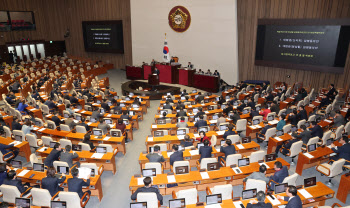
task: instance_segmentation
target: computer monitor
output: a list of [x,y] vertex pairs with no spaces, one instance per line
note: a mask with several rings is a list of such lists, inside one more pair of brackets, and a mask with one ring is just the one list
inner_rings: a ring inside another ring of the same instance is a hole
[[222,203],[222,195],[220,194],[215,194],[211,195],[207,195],[206,198],[206,205],[218,204]]
[[126,102],[127,101],[130,101],[130,97],[125,97]]
[[120,103],[120,107],[125,107],[125,104],[124,103]]
[[119,99],[119,96],[114,96],[114,99],[117,100]]
[[135,203],[130,203],[130,208],[147,208],[147,202],[133,202]]
[[193,108],[193,113],[197,113],[199,110],[197,108]]
[[186,148],[182,145],[177,146],[179,147],[178,151],[186,150],[184,149]]
[[156,176],[156,169],[154,168],[151,168],[147,169],[142,169],[142,176],[145,177],[149,177]]
[[81,105],[77,105],[77,109],[82,110],[82,106]]
[[276,184],[275,187],[275,194],[278,194],[286,192],[286,191],[288,187],[288,183],[283,183],[281,184]]
[[22,142],[22,136],[20,135],[15,135],[15,140],[21,142]]
[[182,199],[175,199],[169,200],[169,208],[185,208],[186,206],[185,202],[185,198],[180,198]]
[[76,115],[75,119],[79,121],[81,121],[81,116],[80,115]]
[[139,108],[139,105],[138,104],[134,104],[133,103],[132,108]]
[[205,131],[203,132],[208,132],[210,130],[206,127],[200,127],[198,131],[198,132]]
[[236,101],[234,101],[233,106],[238,106],[238,102]]
[[50,141],[50,148],[54,148],[55,144],[59,142]]
[[225,97],[226,100],[230,99],[230,97],[231,96],[227,95]]
[[92,111],[92,107],[90,106],[88,106],[87,109],[88,111]]
[[13,168],[16,168],[21,169],[22,167],[22,162],[20,161],[14,160],[10,162],[12,163],[11,164]]
[[310,123],[309,122],[305,122],[305,124],[303,124],[307,127],[306,128],[310,127]]
[[226,125],[220,125],[219,127],[220,131],[224,131],[228,129],[228,126]]
[[216,97],[216,101],[220,101],[220,97]]
[[121,137],[121,131],[111,131],[111,136],[114,137]]
[[332,144],[333,143],[333,139],[328,139],[326,142],[327,147],[328,146]]
[[98,129],[94,129],[96,130],[93,130],[93,135],[98,136],[102,136],[102,130]]
[[163,137],[164,136],[164,132],[162,131],[154,131],[154,137]]
[[41,122],[36,120],[35,119],[35,124],[36,126],[40,126],[41,124]]
[[107,152],[107,148],[106,147],[102,147],[98,146],[96,148],[96,153],[106,153]]
[[195,95],[195,99],[196,98],[200,95]]
[[90,118],[90,121],[94,123],[95,121],[96,123],[96,119],[94,118]]
[[316,150],[316,144],[310,144],[312,145],[308,145],[308,152],[311,152]]
[[199,119],[199,117],[196,117],[194,119],[196,123]]
[[241,159],[238,159],[238,167],[247,166],[250,164],[249,158],[245,158]]
[[157,124],[166,124],[166,120],[164,118],[161,118],[157,119]]
[[72,144],[72,150],[75,151],[82,151],[82,145],[76,144]]
[[207,163],[207,171],[219,170],[220,169],[220,165],[219,162],[215,162],[213,163]]
[[135,94],[130,92],[129,95],[129,97],[133,97],[134,95]]
[[184,129],[178,129],[177,131],[177,135],[186,135],[186,130]]
[[242,191],[242,200],[250,199],[251,198],[255,198],[257,194],[257,189],[248,189],[250,190],[246,190]]
[[104,108],[100,108],[100,113],[105,113],[105,109]]
[[197,93],[197,90],[192,90],[192,93]]
[[292,132],[296,132],[298,129],[298,127],[296,126],[292,126],[291,130]]
[[54,125],[52,123],[48,123],[48,129],[54,130]]
[[204,146],[204,143],[197,143],[197,148],[199,151],[200,147]]
[[282,131],[277,131],[276,133],[276,137],[277,135],[278,137],[283,135],[285,133]]
[[311,187],[311,186],[315,186],[316,184],[316,176],[315,176],[313,177],[312,177],[304,179],[304,188]]
[[260,122],[260,120],[258,119],[254,119],[253,121],[253,125],[258,125]]
[[110,101],[107,102],[108,106],[112,106],[112,102]]
[[248,110],[244,109],[242,112],[242,114],[248,114]]
[[98,99],[96,103],[98,104],[101,104],[101,101],[99,100]]
[[111,119],[104,119],[107,125],[108,124],[113,124],[113,120]]
[[180,98],[181,100],[185,100],[187,99],[183,96],[181,96]]
[[251,137],[250,136],[242,138],[242,144],[249,143],[251,142]]
[[227,106],[223,104],[222,106],[221,104],[221,109],[225,109],[226,107]]
[[61,100],[59,100],[58,103],[61,104],[64,102]]
[[223,146],[226,142],[224,139],[220,141],[220,146]]
[[125,119],[123,119],[123,123],[126,125],[129,125],[129,120]]
[[66,208],[67,207],[67,203],[64,201],[51,201],[51,208]]
[[265,162],[275,161],[276,159],[276,154],[272,153],[273,154],[269,154],[265,155]]
[[69,114],[65,113],[63,114],[64,116],[64,118],[69,118]]
[[175,173],[178,174],[185,174],[189,173],[189,167],[187,166],[179,166],[175,167]]
[[57,173],[62,174],[64,174],[68,175],[69,173],[69,167],[67,166],[57,166]]
[[135,114],[135,112],[133,111],[129,111],[129,115],[132,116],[136,115]]
[[260,109],[260,106],[257,106],[255,107],[256,111],[260,111],[261,107]]
[[170,96],[171,96],[171,93],[168,93],[165,95]]
[[209,103],[209,101],[210,100],[206,99],[205,98],[204,103]]
[[16,197],[15,200],[15,205],[16,207],[25,208],[29,208],[31,207],[31,203],[30,198],[22,198]]
[[214,114],[212,118],[213,120],[217,120],[218,119],[218,115]]
[[45,168],[44,169],[44,164],[42,163],[33,163],[33,170],[35,171],[44,172]]
[[269,116],[268,115],[267,120],[270,121],[274,120],[274,116]]

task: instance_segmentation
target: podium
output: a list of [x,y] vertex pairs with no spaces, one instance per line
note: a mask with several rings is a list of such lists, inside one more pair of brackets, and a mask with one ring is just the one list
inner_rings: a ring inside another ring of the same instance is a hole
[[151,85],[159,85],[159,76],[155,74],[149,74],[148,79],[148,84]]

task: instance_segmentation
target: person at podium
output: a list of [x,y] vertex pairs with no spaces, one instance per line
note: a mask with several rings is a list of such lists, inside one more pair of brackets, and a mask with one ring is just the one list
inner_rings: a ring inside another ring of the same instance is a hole
[[209,68],[206,73],[206,75],[207,75],[211,76],[212,74],[212,73]]
[[159,77],[160,72],[156,67],[153,73],[154,74],[158,75]]
[[193,64],[190,63],[192,62],[188,62],[188,64],[187,68],[189,69],[193,69],[194,65],[193,67]]
[[220,74],[216,69],[213,74],[215,76],[220,76]]

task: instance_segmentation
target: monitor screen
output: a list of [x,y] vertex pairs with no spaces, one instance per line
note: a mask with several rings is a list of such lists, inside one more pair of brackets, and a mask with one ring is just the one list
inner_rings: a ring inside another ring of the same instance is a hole
[[135,114],[135,112],[133,111],[129,111],[129,115],[132,116],[136,115]]
[[118,100],[119,98],[119,96],[114,96],[114,99]]
[[50,148],[54,148],[55,144],[59,142],[50,141]]
[[213,115],[212,119],[215,120],[219,119],[218,118],[218,115],[214,114],[216,115]]
[[276,184],[275,187],[275,194],[283,193],[286,192],[286,191],[288,187],[288,183],[283,183],[281,184]]
[[112,119],[104,119],[107,125],[108,124],[113,124],[113,123]]
[[199,119],[199,117],[195,117],[194,121],[195,120],[196,123]]
[[196,98],[200,95],[195,95],[195,99]]
[[308,152],[312,152],[312,151],[316,150],[316,144],[310,144],[312,145],[308,145]]
[[51,208],[66,208],[67,207],[67,203],[64,201],[51,201]]
[[100,111],[100,113],[105,113],[105,109],[103,108],[101,108]]
[[44,172],[45,168],[44,170],[44,164],[40,163],[33,163],[33,170],[36,171]]
[[248,114],[248,110],[243,110],[242,114]]
[[75,118],[76,120],[81,121],[81,116],[77,115]]
[[16,168],[21,169],[22,167],[22,162],[20,161],[14,160],[10,162],[12,163],[11,164],[13,168]]
[[156,176],[156,169],[154,168],[151,168],[147,169],[142,169],[142,176],[145,177],[149,177]]
[[125,104],[124,103],[120,103],[120,107],[125,107]]
[[245,158],[243,159],[238,159],[238,167],[244,166],[248,166],[250,163],[249,158]]
[[136,202],[134,203],[130,203],[130,208],[147,208],[147,202]]
[[112,106],[112,102],[110,101],[107,102],[108,106]]
[[54,125],[52,123],[48,123],[48,129],[54,130]]
[[69,114],[65,113],[64,114],[64,118],[69,118]]
[[244,104],[247,104],[248,102],[248,100],[244,100]]
[[180,98],[181,100],[185,100],[187,99],[183,96],[181,96]]
[[77,109],[82,110],[82,106],[80,104],[79,106],[78,104]]
[[220,142],[220,146],[222,146],[227,142],[225,140],[221,140]]
[[223,131],[228,129],[228,126],[226,125],[220,125],[220,131]]
[[200,148],[200,147],[204,146],[204,143],[198,143],[197,146],[198,151]]
[[91,123],[92,122],[96,122],[96,119],[94,118],[90,118]]
[[123,123],[126,125],[129,125],[129,120],[125,119],[123,119]]
[[22,136],[20,135],[15,135],[15,140],[21,142],[22,142]]
[[222,203],[222,195],[220,194],[214,194],[212,195],[207,195],[206,198],[206,205],[210,205],[215,204]]
[[157,124],[166,124],[166,120],[164,118],[160,118],[157,120]]
[[76,144],[72,144],[72,150],[75,151],[81,151],[82,149],[82,145]]
[[254,119],[253,121],[253,125],[258,125],[260,122],[260,120],[258,119]]
[[96,136],[102,136],[102,130],[93,130],[93,134]]
[[192,90],[192,93],[197,93],[197,90]]
[[135,104],[134,105],[133,103],[132,108],[139,108],[139,105]]
[[269,154],[265,155],[265,162],[275,161],[276,160],[276,156],[273,152],[272,154]]
[[328,139],[326,142],[327,147],[328,146],[332,144],[333,142],[333,140],[332,139]]
[[225,109],[226,107],[227,106],[223,104],[222,106],[221,104],[221,109]]
[[179,166],[175,167],[175,173],[178,174],[185,174],[189,173],[189,167],[187,166]]
[[304,188],[312,186],[315,186],[316,184],[316,177],[312,177],[304,179]]
[[175,199],[169,200],[169,208],[185,208],[186,206],[185,202],[185,198],[180,198],[182,199]]
[[30,208],[31,206],[30,198],[22,198],[16,197],[15,200],[15,205],[16,207],[25,208]]
[[260,111],[261,108],[258,106],[257,105],[255,109],[257,110],[255,111]]
[[242,199],[244,200],[252,198],[255,198],[257,193],[257,189],[248,189],[250,190],[246,190],[242,191]]
[[306,126],[306,128],[310,127],[310,123],[308,122],[307,121],[304,125]]
[[220,99],[220,97],[216,97],[216,101],[219,101]]
[[63,174],[69,174],[69,167],[63,166],[57,166],[57,173],[61,174],[65,173]]
[[242,141],[243,145],[245,143],[250,143],[251,141],[251,137],[249,136],[250,137],[246,137],[242,138]]
[[154,131],[154,137],[160,137],[164,136],[164,132],[162,131]]
[[184,129],[179,129],[181,130],[177,130],[177,135],[185,135],[186,134],[186,130]]
[[197,113],[199,110],[197,108],[193,108],[193,113]]
[[127,101],[130,101],[130,98],[129,97],[125,97],[126,102]]
[[208,132],[208,128],[206,127],[203,127],[199,128],[198,132],[205,131],[203,132]]
[[106,153],[107,152],[107,148],[105,147],[101,147],[97,146],[96,149],[96,153]]
[[220,169],[220,165],[219,162],[216,162],[212,163],[208,163],[207,166],[207,171],[219,170]]
[[297,126],[292,126],[291,130],[292,132],[296,132],[298,130]]
[[276,137],[277,135],[278,137],[283,135],[285,133],[282,131],[277,131],[276,133]]
[[270,121],[274,120],[274,116],[269,116],[268,115],[267,120]]
[[119,131],[111,131],[112,138],[113,137],[120,137],[121,136],[121,132]]

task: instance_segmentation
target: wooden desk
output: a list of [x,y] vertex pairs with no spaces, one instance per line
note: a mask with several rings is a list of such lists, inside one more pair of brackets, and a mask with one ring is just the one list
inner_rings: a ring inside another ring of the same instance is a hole
[[343,174],[340,181],[337,193],[336,198],[340,200],[341,202],[346,203],[347,197],[349,193],[350,189],[350,176],[347,176],[346,178],[345,174]]
[[285,100],[280,102],[280,109],[283,110],[281,109],[286,109],[290,104],[291,103],[296,99],[294,98],[290,97]]
[[308,153],[315,157],[311,158],[309,158],[302,153],[299,153],[296,169],[296,173],[298,173],[301,177],[302,175],[302,173],[303,169],[307,169],[308,168],[313,167],[319,164],[319,163],[323,163],[329,160],[329,159],[327,156],[333,152],[330,148],[326,147],[319,147],[314,151]]
[[[13,147],[12,149],[18,149],[19,151],[19,155],[24,156],[29,163],[30,160],[31,151],[30,148],[29,143],[26,141],[23,142]],[[7,145],[14,141],[16,141],[9,138],[0,137],[0,143],[3,144]]]
[[274,153],[277,147],[277,146],[281,145],[286,141],[290,140],[292,138],[291,135],[287,134],[285,134],[279,137],[279,138],[283,140],[280,141],[273,137],[270,137],[268,143],[267,154],[269,154]]

